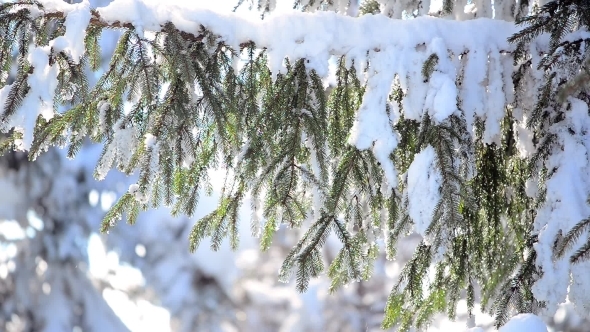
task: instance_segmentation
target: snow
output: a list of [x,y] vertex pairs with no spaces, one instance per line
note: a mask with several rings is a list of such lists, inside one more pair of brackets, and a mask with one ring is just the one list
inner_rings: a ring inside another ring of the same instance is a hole
[[99,114],[99,125],[97,129],[100,129],[102,133],[103,132],[108,132],[106,131],[110,128],[107,128],[107,113],[111,108],[111,104],[106,100],[100,100],[97,105],[98,110]]
[[135,194],[139,189],[139,185],[135,183],[129,186],[128,192],[131,194]]
[[487,83],[488,81],[486,102],[487,108],[485,115],[486,122],[483,137],[483,142],[487,144],[497,143],[495,145],[501,145],[500,123],[505,114],[504,109],[508,103],[506,97],[503,92],[503,85],[504,81],[502,75],[504,71],[500,57],[499,49],[492,49],[489,53]]
[[514,123],[513,128],[515,132],[516,146],[518,150],[521,157],[524,158],[530,157],[532,155],[536,152],[536,148],[533,142],[534,133],[526,126],[528,119],[527,115],[521,114],[522,110],[516,109],[512,112],[515,116],[516,121]]
[[153,135],[149,133],[147,134],[145,134],[145,138],[144,143],[145,147],[149,149],[154,147],[156,143],[156,137]]
[[440,123],[457,111],[457,100],[456,102],[457,90],[454,80],[447,75],[435,72],[432,75],[430,79],[430,85],[431,89],[428,94],[426,103],[430,103],[432,105],[430,114],[437,123]]
[[67,2],[60,0],[43,0],[42,3],[46,12],[62,12],[66,14],[76,9],[76,5],[71,4]]
[[[572,99],[572,110],[566,113],[566,120],[556,124],[550,129],[558,138],[559,142],[552,152],[545,164],[548,169],[556,171],[546,182],[546,201],[538,211],[534,224],[534,231],[538,233],[538,241],[534,246],[537,256],[537,265],[541,267],[543,274],[534,284],[532,290],[536,299],[540,301],[546,301],[545,313],[552,316],[556,311],[559,304],[565,302],[568,292],[568,286],[572,280],[575,290],[590,286],[588,278],[580,276],[578,267],[571,271],[576,273],[570,277],[570,270],[572,266],[569,261],[569,256],[573,251],[556,260],[553,249],[554,242],[560,232],[563,236],[574,226],[590,214],[590,207],[587,201],[590,191],[590,184],[588,159],[590,142],[587,136],[583,134],[590,128],[590,118],[586,104]],[[578,132],[580,136],[574,136],[568,132],[572,129]],[[586,292],[582,292],[578,297],[587,298]]]
[[127,165],[139,143],[138,140],[137,129],[131,125],[121,129],[121,123],[118,123],[113,126],[120,129],[114,131],[112,140],[107,143],[107,146],[103,155],[99,161],[96,169],[97,179],[104,179],[115,163],[121,165]]
[[[360,149],[369,149],[373,144],[373,152],[376,158],[380,162],[391,189],[397,186],[397,174],[392,161],[389,157],[398,144],[398,139],[392,128],[389,117],[386,112],[386,106],[387,98],[393,78],[393,71],[390,70],[371,68],[368,75],[369,79],[363,100],[352,128],[348,143]],[[384,65],[393,66],[395,58],[388,54],[375,51],[373,57],[380,63]]]
[[590,284],[588,281],[588,272],[590,268],[590,262],[586,261],[582,261],[571,265],[571,283],[568,292],[568,298],[574,305],[574,309],[580,317],[586,318],[590,318]]
[[440,190],[442,182],[442,176],[436,164],[436,154],[433,147],[429,145],[419,153],[415,155],[414,159],[408,170],[407,176],[408,180],[407,194],[408,200],[408,212],[414,223],[414,230],[425,238],[426,232],[432,220],[433,211],[440,200]]
[[547,332],[547,327],[541,318],[533,314],[520,314],[515,316],[507,323],[499,329],[499,332]]
[[437,123],[443,122],[450,115],[457,111],[457,88],[455,83],[456,69],[448,57],[448,50],[443,39],[436,37],[432,41],[428,46],[428,53],[437,55],[438,61],[437,67],[430,77],[429,82],[429,88],[425,103],[426,108]]
[[66,31],[64,36],[60,36],[49,43],[56,53],[63,51],[67,52],[76,63],[78,63],[81,56],[85,53],[84,40],[86,33],[86,29],[90,21],[91,16],[90,11],[90,4],[87,0],[85,0],[80,3],[74,4],[70,7],[65,20],[65,27]]
[[529,178],[525,183],[525,192],[528,197],[532,198],[536,198],[537,195],[539,190],[538,186],[538,182],[537,180],[533,178]]

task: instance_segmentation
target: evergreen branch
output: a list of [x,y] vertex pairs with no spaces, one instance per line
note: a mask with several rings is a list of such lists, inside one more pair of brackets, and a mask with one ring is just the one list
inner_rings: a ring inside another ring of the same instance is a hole
[[361,249],[359,241],[355,241],[341,222],[334,218],[334,230],[336,235],[343,244],[343,248],[339,252],[330,265],[328,275],[332,281],[328,291],[333,292],[339,287],[348,283],[352,280],[359,280],[361,277],[359,255]]
[[15,81],[11,86],[10,90],[5,102],[4,107],[2,114],[0,118],[0,122],[5,123],[15,113],[25,97],[29,90],[29,87],[27,82],[28,76],[32,73],[34,69],[26,64],[22,62],[19,67]]
[[578,263],[582,261],[588,260],[590,257],[590,240],[587,240],[587,242],[573,254],[570,258],[570,262],[573,264]]
[[438,63],[439,59],[437,54],[433,53],[427,59],[424,63],[422,69],[422,75],[424,79],[424,82],[428,82]]
[[[132,194],[126,192],[119,200],[106,214],[102,221],[100,231],[103,233],[107,233],[111,228],[115,226],[118,221],[122,219],[123,213],[126,211],[131,211],[130,217],[138,216],[135,210],[135,200]],[[134,219],[130,219],[130,222],[134,222]]]
[[[561,240],[558,245],[555,252],[556,257],[558,258],[562,257],[565,253],[573,247],[581,235],[585,232],[590,229],[590,217],[577,223]],[[572,257],[572,258],[577,255],[577,251]]]
[[[531,289],[536,273],[535,261],[537,256],[534,250],[531,251],[516,273],[516,275],[505,282],[500,289],[500,294],[492,306],[495,311],[495,327],[499,328],[506,323],[508,319],[511,315],[510,310],[512,309],[518,313],[531,312],[534,299],[532,293]],[[532,243],[526,244],[532,247]]]

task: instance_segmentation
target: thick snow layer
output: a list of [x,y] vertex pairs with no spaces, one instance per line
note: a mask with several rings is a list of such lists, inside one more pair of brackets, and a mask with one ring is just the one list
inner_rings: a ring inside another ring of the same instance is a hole
[[[284,56],[317,59],[319,55],[333,53],[346,54],[352,51],[362,58],[365,51],[377,48],[382,49],[393,46],[415,46],[429,42],[438,37],[445,41],[452,50],[464,50],[480,46],[490,45],[506,50],[511,49],[505,37],[516,31],[512,23],[484,19],[461,22],[430,18],[419,18],[412,20],[393,20],[381,15],[369,15],[358,18],[353,18],[329,12],[303,13],[295,11],[288,13],[283,12],[278,15],[270,15],[264,20],[255,20],[232,14],[221,14],[205,9],[180,8],[163,2],[149,5],[140,0],[118,0],[97,10],[106,22],[127,22],[142,26],[145,30],[158,31],[166,22],[171,21],[181,30],[189,33],[198,34],[201,25],[219,35],[228,44],[237,47],[241,43],[253,41],[260,47],[267,47],[278,59],[278,63],[270,67],[280,67]],[[383,38],[382,31],[393,31],[392,38]],[[471,33],[472,29],[480,31],[477,35]]]
[[88,0],[84,0],[83,2],[73,5],[73,7],[66,17],[65,24],[66,31],[64,36],[60,36],[53,40],[50,44],[54,49],[55,52],[65,51],[70,54],[73,60],[77,63],[85,51],[84,40],[86,33],[86,28],[90,21],[91,16],[90,11],[90,5]]
[[[590,279],[580,271],[579,267],[570,270],[574,265],[570,264],[569,257],[581,244],[574,246],[573,250],[567,253],[560,259],[555,258],[553,247],[558,234],[564,235],[579,222],[590,215],[590,207],[586,201],[590,193],[590,170],[588,158],[589,154],[590,140],[586,134],[590,128],[590,118],[588,114],[588,106],[579,100],[571,99],[572,109],[566,112],[566,120],[551,127],[551,131],[558,137],[558,141],[546,163],[547,168],[556,172],[546,181],[546,201],[538,211],[533,230],[538,233],[538,241],[534,246],[537,256],[536,262],[543,272],[541,278],[534,283],[532,290],[534,295],[537,300],[546,302],[546,315],[554,315],[560,303],[564,303],[568,294],[568,288],[571,280],[573,288],[577,290],[590,288]],[[575,295],[576,299],[588,301],[588,296],[585,291]],[[578,134],[573,136],[570,131]],[[572,301],[575,306],[577,301]]]
[[442,181],[442,177],[440,171],[437,167],[435,162],[436,154],[433,147],[430,145],[415,156],[413,161],[408,170],[408,212],[414,223],[414,228],[417,233],[424,236],[432,220],[433,211],[440,200],[440,189]]
[[499,329],[499,332],[547,332],[547,327],[545,323],[537,316],[533,314],[520,314],[515,316],[507,323]]
[[361,107],[357,114],[357,118],[352,128],[349,143],[360,149],[369,149],[374,142],[373,151],[376,158],[381,164],[385,172],[386,177],[391,188],[397,187],[397,173],[389,156],[397,146],[398,142],[397,136],[391,127],[389,117],[385,111],[386,107],[387,97],[389,93],[394,73],[391,68],[395,63],[395,59],[391,54],[376,52],[372,56],[382,65],[382,69],[370,68],[368,75],[369,79]]

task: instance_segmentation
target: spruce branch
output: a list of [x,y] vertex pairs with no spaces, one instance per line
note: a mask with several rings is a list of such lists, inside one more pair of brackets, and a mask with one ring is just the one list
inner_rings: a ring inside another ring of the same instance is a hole
[[[565,253],[571,249],[575,245],[577,241],[584,233],[590,229],[590,217],[577,223],[560,241],[555,251],[555,255],[559,258],[565,255]],[[571,258],[572,262],[578,260],[578,258],[584,256],[585,249],[581,248],[573,254]]]

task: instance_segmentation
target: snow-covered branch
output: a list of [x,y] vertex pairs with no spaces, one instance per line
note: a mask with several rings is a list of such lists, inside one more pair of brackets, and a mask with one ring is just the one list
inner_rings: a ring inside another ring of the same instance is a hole
[[[51,145],[68,146],[68,156],[74,156],[87,136],[105,145],[94,176],[102,178],[115,167],[129,174],[139,170],[138,180],[104,218],[102,230],[106,231],[125,215],[133,223],[142,209],[170,205],[174,214],[194,214],[202,188],[209,191],[210,171],[219,166],[229,170],[218,208],[197,222],[190,234],[191,249],[209,235],[216,250],[225,236],[238,246],[238,209],[251,194],[254,204],[253,233],[261,236],[262,248],[268,248],[281,224],[308,227],[280,270],[285,281],[295,269],[300,290],[324,269],[321,250],[331,231],[345,244],[328,269],[335,286],[368,277],[382,238],[390,258],[398,241],[412,229],[423,239],[388,301],[385,325],[389,327],[403,317],[405,326],[426,324],[434,311],[452,311],[465,288],[472,307],[476,283],[481,285],[484,302],[493,298],[498,324],[505,322],[507,311],[528,311],[540,300],[550,312],[566,299],[569,276],[581,273],[565,257],[555,258],[552,245],[590,212],[588,177],[588,93],[569,88],[565,81],[585,82],[582,70],[589,46],[587,8],[577,1],[534,1],[541,14],[530,11],[523,30],[510,21],[522,16],[527,7],[516,1],[445,1],[439,18],[429,17],[429,1],[378,0],[370,11],[387,14],[352,16],[338,14],[356,12],[356,2],[338,1],[336,12],[272,12],[274,1],[263,1],[271,11],[262,19],[222,13],[194,6],[136,0],[119,0],[94,9],[87,0],[73,6],[60,0],[0,2],[0,100],[4,104],[0,129],[9,135],[15,149],[30,150],[34,157]],[[116,47],[103,55],[100,40],[107,29],[121,29]],[[328,9],[329,2],[298,1],[301,10]],[[575,96],[560,101],[555,98],[562,85]],[[590,242],[576,250],[575,259],[590,255]],[[575,248],[576,236],[566,236],[567,248]],[[425,310],[423,303],[436,303]]]
[[[144,31],[157,32],[170,21],[189,41],[203,41],[205,30],[218,37],[220,41],[236,50],[242,46],[253,42],[257,47],[266,49],[272,59],[269,66],[273,74],[283,71],[282,61],[286,57],[293,59],[306,58],[320,74],[327,74],[327,60],[330,55],[344,56],[362,63],[368,52],[400,53],[414,49],[426,49],[420,45],[430,45],[434,40],[442,39],[449,51],[457,55],[471,50],[494,49],[507,52],[513,48],[506,39],[518,30],[513,23],[500,20],[484,19],[461,21],[423,17],[411,20],[391,19],[382,15],[367,15],[356,18],[329,12],[303,13],[293,12],[270,15],[264,20],[248,18],[231,13],[222,13],[200,8],[185,8],[173,4],[161,3],[148,5],[140,0],[117,0],[106,6],[90,10],[90,6],[85,6],[92,15],[89,24],[104,27],[133,29],[140,34]],[[58,0],[42,1],[44,8],[40,14],[50,18],[63,18],[81,4],[69,5]],[[75,30],[82,31],[87,27],[82,25],[69,27]]]

